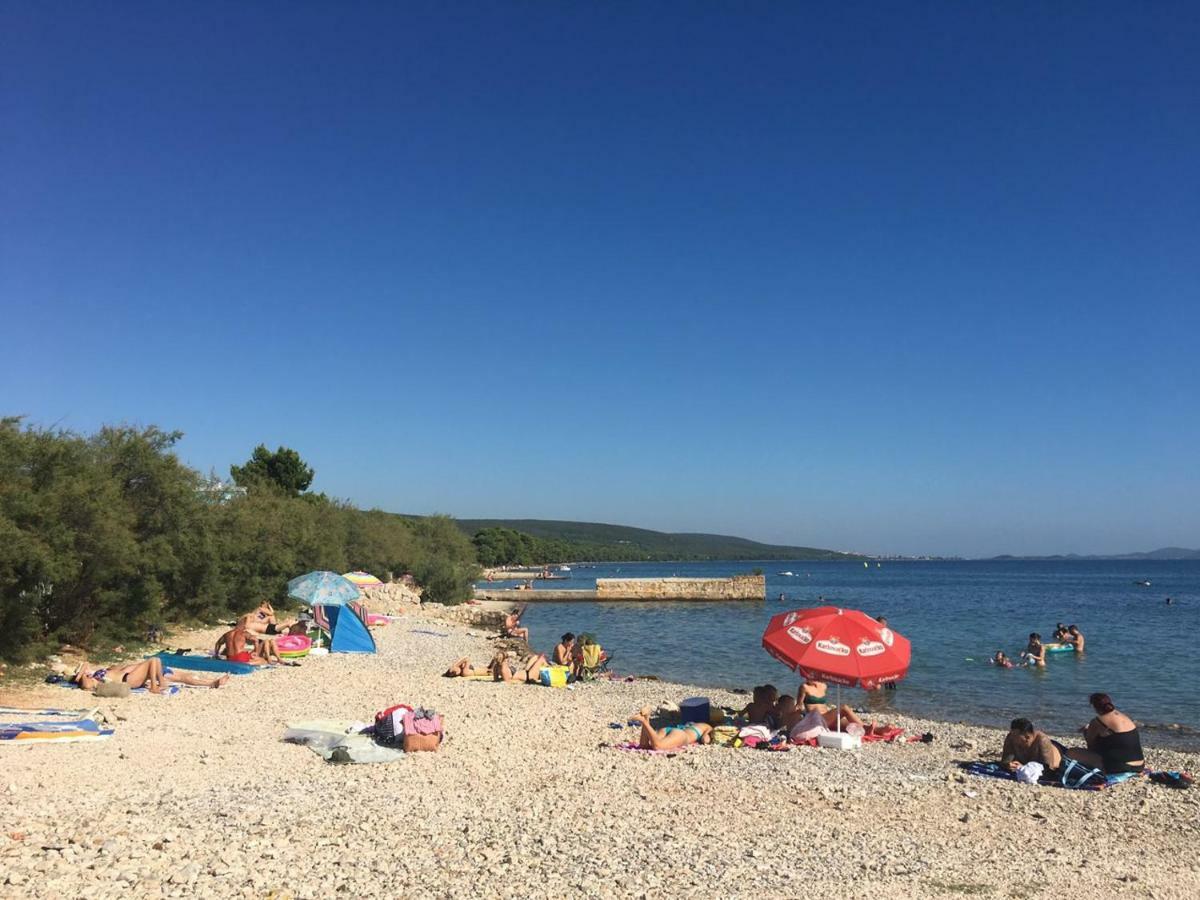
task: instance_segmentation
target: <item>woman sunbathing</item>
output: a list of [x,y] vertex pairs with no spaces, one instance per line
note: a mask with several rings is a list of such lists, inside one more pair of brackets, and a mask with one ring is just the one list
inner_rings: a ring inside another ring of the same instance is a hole
[[80,667],[71,679],[83,689],[92,692],[102,683],[115,682],[128,684],[131,689],[147,687],[151,693],[161,693],[165,687],[173,683],[204,687],[219,688],[229,681],[228,675],[207,679],[191,674],[164,669],[161,658],[152,657],[138,662],[97,669],[89,672],[86,665]]
[[450,666],[444,673],[444,677],[473,677],[491,675],[491,666],[480,668],[474,667],[471,663],[469,657],[463,657]]
[[711,742],[713,726],[702,722],[679,725],[668,725],[661,729],[655,729],[650,722],[650,709],[646,706],[630,719],[640,724],[641,728],[638,745],[641,749],[656,750],[669,750],[678,749],[693,744],[706,744]]
[[254,612],[242,617],[248,631],[254,636],[269,635],[280,635],[291,634],[299,623],[293,623],[289,625],[280,625],[277,621],[275,612],[271,604],[264,600]]
[[533,683],[539,681],[541,669],[549,666],[549,662],[543,654],[537,654],[531,657],[522,664],[521,668],[510,666],[505,651],[498,651],[489,666],[489,672],[495,681],[527,683]]
[[214,657],[225,658],[233,662],[241,662],[256,666],[269,664],[273,662],[283,664],[283,660],[279,656],[274,640],[251,635],[246,626],[247,617],[243,617],[234,628],[222,635],[215,644]]
[[862,727],[867,734],[872,734],[881,729],[873,723],[869,725],[863,722],[850,706],[844,704],[836,708],[827,704],[827,683],[814,680],[805,679],[798,690],[794,710],[790,712],[786,722],[781,721],[780,726],[789,730],[811,712],[818,713],[829,730],[839,730],[839,717],[841,730],[845,731],[847,725],[853,724]]

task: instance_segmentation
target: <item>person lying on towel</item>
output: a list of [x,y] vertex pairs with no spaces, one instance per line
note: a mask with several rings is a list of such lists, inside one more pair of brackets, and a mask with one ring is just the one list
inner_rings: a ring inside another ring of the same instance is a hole
[[495,681],[526,683],[539,683],[541,669],[549,666],[549,662],[543,654],[536,654],[529,657],[518,666],[510,665],[505,651],[498,651],[494,657],[489,667],[489,671]]
[[454,663],[443,673],[444,677],[477,677],[486,676],[491,674],[491,665],[482,668],[474,667],[469,657],[462,657]]
[[216,678],[205,678],[189,673],[165,669],[160,658],[152,657],[138,662],[91,670],[85,663],[78,669],[71,680],[87,691],[92,692],[101,684],[108,682],[127,683],[131,689],[147,687],[151,693],[160,693],[168,686],[173,683],[204,687],[220,688],[230,679],[227,674]]
[[263,601],[255,611],[244,617],[247,630],[254,635],[281,635],[295,633],[304,634],[303,630],[295,632],[297,626],[303,627],[298,622],[287,625],[282,625],[277,622],[275,611],[269,601]]
[[713,727],[708,723],[701,722],[678,725],[668,725],[661,729],[654,728],[650,721],[650,709],[647,706],[631,717],[631,722],[637,722],[641,727],[638,745],[641,749],[662,751],[677,749],[694,744],[711,744]]

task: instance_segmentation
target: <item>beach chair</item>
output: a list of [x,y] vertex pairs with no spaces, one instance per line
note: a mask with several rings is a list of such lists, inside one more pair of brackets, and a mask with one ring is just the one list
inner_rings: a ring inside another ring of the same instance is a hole
[[607,653],[599,644],[589,643],[582,647],[579,663],[579,679],[584,680],[589,680],[608,673],[612,655]]

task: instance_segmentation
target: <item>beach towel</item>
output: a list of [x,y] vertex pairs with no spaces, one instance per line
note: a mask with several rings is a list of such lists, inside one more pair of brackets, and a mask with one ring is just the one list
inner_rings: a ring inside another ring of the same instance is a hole
[[612,749],[629,752],[647,755],[652,755],[673,756],[681,752],[687,751],[698,745],[692,744],[686,745],[680,748],[668,750],[658,750],[639,747],[638,742],[630,741],[620,743],[609,745]]
[[[1083,785],[1064,785],[1058,780],[1051,778],[1044,778],[1038,781],[1038,785],[1079,790],[1101,790],[1124,782],[1140,773],[1121,773],[1106,776],[1102,779],[1095,779]],[[997,763],[972,762],[959,765],[969,774],[981,777],[990,777],[1017,782],[1017,776]]]
[[[177,694],[181,692],[182,686],[178,684],[169,684],[164,691],[160,692],[159,696],[168,696]],[[79,685],[73,682],[64,681],[56,683],[58,687],[70,689],[81,689]],[[150,693],[147,687],[141,687],[139,688],[132,688],[130,694],[141,694]]]
[[0,723],[0,746],[7,746],[104,740],[112,736],[114,730],[103,726],[94,719],[83,718],[75,720],[60,722],[8,722]]
[[384,746],[376,742],[372,734],[351,734],[346,732],[354,723],[339,721],[319,720],[288,724],[282,739],[286,742],[303,744],[328,762],[344,764],[350,763],[367,764],[392,762],[404,757],[404,751],[398,748]]

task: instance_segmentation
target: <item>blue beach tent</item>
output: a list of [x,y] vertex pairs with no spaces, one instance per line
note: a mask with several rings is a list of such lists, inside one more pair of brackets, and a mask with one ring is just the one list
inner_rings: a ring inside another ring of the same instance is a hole
[[376,646],[365,620],[365,612],[359,604],[331,605],[319,605],[313,607],[314,618],[318,625],[330,635],[329,652],[356,653],[376,653]]

